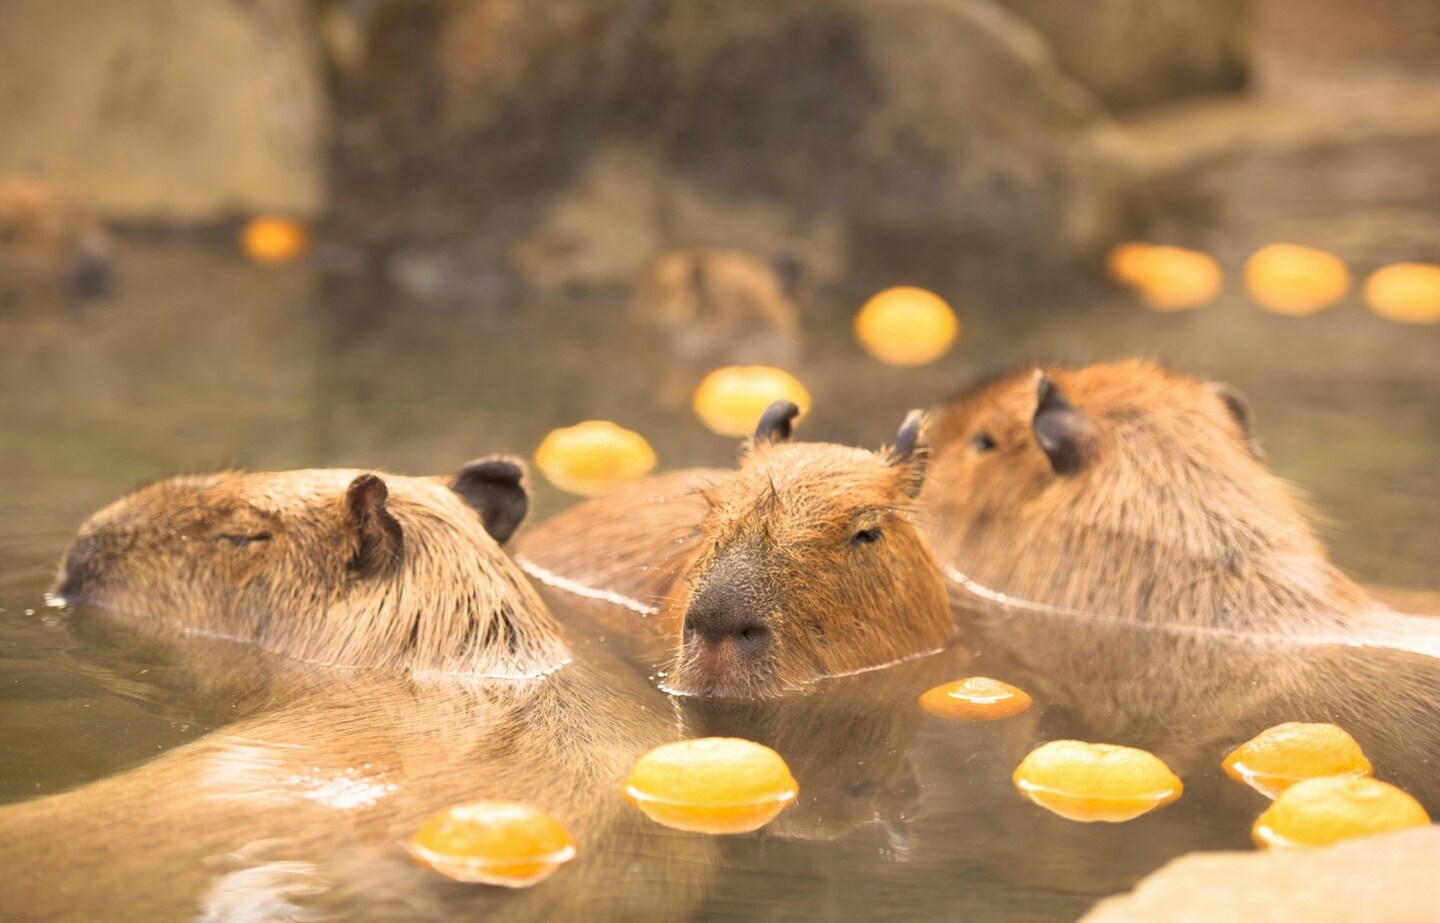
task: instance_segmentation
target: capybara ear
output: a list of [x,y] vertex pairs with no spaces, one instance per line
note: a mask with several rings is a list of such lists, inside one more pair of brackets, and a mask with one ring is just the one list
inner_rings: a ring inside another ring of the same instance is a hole
[[376,474],[366,473],[356,477],[347,488],[345,505],[348,527],[354,531],[357,539],[356,550],[348,565],[352,572],[367,575],[381,571],[399,560],[403,550],[403,532],[399,523],[387,510],[388,489],[384,481]]
[[1256,442],[1253,430],[1253,412],[1247,399],[1239,390],[1228,384],[1221,382],[1209,382],[1209,388],[1220,400],[1239,428],[1248,450],[1256,459],[1263,458],[1263,453]]
[[776,400],[766,409],[759,422],[753,438],[754,443],[771,442],[785,442],[791,438],[793,421],[800,413],[798,406],[792,402],[784,400]]
[[804,252],[797,244],[790,244],[781,248],[773,257],[771,262],[772,270],[783,292],[792,299],[796,299],[801,289],[805,285],[808,268]]
[[1055,383],[1042,372],[1037,374],[1037,405],[1032,421],[1032,429],[1038,443],[1049,459],[1052,469],[1059,474],[1071,473],[1079,468],[1082,460],[1082,444],[1087,428],[1083,414],[1073,406]]
[[887,464],[903,469],[906,475],[905,492],[912,497],[918,496],[923,485],[927,462],[928,448],[922,436],[926,417],[922,410],[912,410],[907,415],[897,433],[895,444],[886,457]]
[[529,498],[525,466],[520,460],[502,456],[492,456],[471,461],[462,466],[452,477],[450,487],[479,514],[487,532],[500,544],[504,544],[514,533],[528,513]]

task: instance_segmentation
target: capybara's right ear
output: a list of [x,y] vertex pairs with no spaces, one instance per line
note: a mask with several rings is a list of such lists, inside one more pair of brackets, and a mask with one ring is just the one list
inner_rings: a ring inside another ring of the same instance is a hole
[[785,442],[791,438],[793,421],[800,413],[798,406],[792,402],[784,400],[776,400],[766,409],[759,422],[753,438],[754,443],[771,442]]
[[450,487],[479,514],[487,532],[500,544],[504,544],[514,533],[528,513],[529,497],[524,463],[511,457],[493,456],[471,461],[462,466],[452,477]]
[[895,445],[886,457],[887,464],[904,469],[907,476],[906,493],[912,497],[918,496],[923,486],[927,462],[928,447],[922,439],[925,414],[920,410],[912,410],[906,417],[897,433]]
[[1087,425],[1082,412],[1074,407],[1055,383],[1041,371],[1037,376],[1037,405],[1032,421],[1032,429],[1038,443],[1047,456],[1054,471],[1059,474],[1067,474],[1079,469],[1082,459],[1082,443],[1086,433]]
[[374,573],[399,560],[403,550],[403,532],[399,523],[387,510],[388,489],[384,481],[376,474],[366,473],[356,477],[347,488],[345,504],[348,526],[356,535],[356,549],[348,565],[350,571],[364,575]]

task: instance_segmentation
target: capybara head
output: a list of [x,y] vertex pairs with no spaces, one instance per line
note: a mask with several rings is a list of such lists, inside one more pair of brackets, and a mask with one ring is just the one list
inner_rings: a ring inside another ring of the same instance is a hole
[[495,457],[470,462],[448,478],[418,478],[329,469],[175,477],[141,488],[93,515],[81,526],[61,565],[56,591],[67,601],[158,619],[185,629],[240,640],[311,663],[498,676],[527,676],[551,670],[567,658],[557,627],[517,567],[498,547],[523,520],[529,502],[522,466],[514,460]]
[[1149,362],[1131,361],[1073,369],[1044,366],[981,384],[937,411],[932,431],[934,454],[923,505],[934,524],[937,559],[987,588],[1012,596],[1104,616],[1176,623],[1279,630],[1277,613],[1291,613],[1296,622],[1355,591],[1328,563],[1294,492],[1260,463],[1245,400],[1226,386],[1181,375]]
[[112,283],[112,245],[108,234],[85,205],[70,192],[52,183],[35,179],[14,179],[0,184],[0,282],[9,277],[21,282],[51,282],[67,294],[83,298],[106,294]]
[[885,454],[831,444],[789,442],[791,422],[799,410],[790,402],[777,402],[767,411],[738,469],[703,492],[709,508],[702,524],[698,550],[665,612],[679,627],[682,643],[666,685],[678,692],[738,698],[771,695],[830,676],[872,668],[943,646],[954,632],[945,589],[927,545],[912,521],[912,506],[924,477],[925,453],[920,440],[921,414],[912,414],[901,428],[895,447]]

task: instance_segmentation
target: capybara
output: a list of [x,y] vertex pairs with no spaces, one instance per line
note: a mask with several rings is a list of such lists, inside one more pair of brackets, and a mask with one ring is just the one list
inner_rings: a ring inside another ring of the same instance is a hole
[[797,306],[803,284],[803,271],[796,255],[782,252],[770,266],[740,251],[706,248],[684,248],[664,252],[646,267],[635,286],[630,306],[632,322],[655,350],[670,358],[687,362],[784,364],[798,356],[802,335]]
[[[528,504],[521,466],[506,458],[470,462],[449,478],[409,478],[349,470],[180,477],[141,489],[91,518],[66,556],[58,583],[67,598],[123,609],[106,622],[143,631],[150,643],[169,632],[175,652],[198,672],[235,671],[228,685],[281,682],[259,709],[247,705],[240,720],[137,768],[67,792],[0,808],[0,918],[137,921],[212,919],[553,919],[664,920],[686,917],[702,897],[715,859],[712,840],[660,829],[623,801],[619,785],[641,753],[674,738],[677,729],[660,693],[602,650],[573,661],[557,625],[495,542],[513,532]],[[567,826],[579,845],[579,857],[554,880],[524,891],[456,885],[413,865],[401,846],[431,812],[452,804],[490,798],[521,800],[547,810]]]
[[113,244],[108,233],[84,203],[70,191],[50,181],[36,178],[14,178],[0,182],[0,296],[11,298],[32,292],[57,294],[66,300],[81,299],[105,294],[113,282]]
[[418,478],[329,469],[268,473],[231,472],[171,478],[137,490],[95,514],[83,524],[63,560],[56,590],[67,600],[160,620],[176,627],[241,640],[308,663],[514,677],[551,671],[568,657],[556,625],[526,579],[499,547],[523,519],[528,505],[522,467],[507,458],[472,461],[447,478]]
[[1294,490],[1267,470],[1258,457],[1247,404],[1229,387],[1181,375],[1149,362],[1130,361],[1072,369],[1045,366],[985,383],[933,412],[931,467],[920,502],[938,561],[955,581],[962,633],[986,655],[1017,666],[1072,712],[1070,735],[1101,727],[1125,742],[1157,749],[1182,770],[1219,761],[1227,748],[1284,719],[1335,721],[1353,732],[1380,768],[1433,804],[1440,791],[1424,769],[1440,757],[1440,663],[1436,621],[1391,612],[1331,564]]
[[[663,683],[674,692],[735,698],[762,697],[800,688],[824,677],[873,668],[944,646],[954,633],[944,583],[911,516],[924,477],[925,459],[920,413],[912,414],[900,429],[894,448],[883,454],[832,444],[790,442],[796,406],[781,400],[767,410],[736,471],[675,473],[577,506],[524,536],[516,554],[530,573],[553,585],[630,602],[632,631],[666,639],[674,657]],[[691,493],[684,503],[656,503],[657,494]]]

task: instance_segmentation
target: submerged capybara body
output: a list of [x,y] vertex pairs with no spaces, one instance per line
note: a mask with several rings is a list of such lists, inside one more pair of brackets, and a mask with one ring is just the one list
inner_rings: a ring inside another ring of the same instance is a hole
[[568,656],[553,620],[522,574],[498,546],[524,517],[527,501],[520,467],[505,458],[474,461],[448,478],[414,478],[330,469],[269,473],[228,473],[172,478],[135,491],[88,519],[64,557],[57,592],[68,600],[160,620],[179,628],[240,640],[306,662],[329,665],[522,677],[551,670]]
[[953,633],[943,582],[910,513],[924,473],[924,448],[919,442],[920,417],[914,414],[902,429],[895,449],[886,454],[830,444],[789,442],[795,406],[781,401],[767,411],[736,472],[677,472],[576,507],[525,535],[518,551],[528,570],[555,584],[596,588],[633,603],[635,632],[665,639],[674,656],[663,683],[676,692],[739,698],[772,695],[832,676],[879,666],[945,645]]
[[1149,362],[1126,362],[1075,369],[1049,368],[1027,371],[985,384],[934,412],[932,469],[921,504],[929,515],[937,558],[984,588],[1010,596],[1100,616],[1134,621],[1292,634],[1352,624],[1376,604],[1330,563],[1294,491],[1257,459],[1244,400],[1226,387],[1173,373]]
[[792,256],[780,256],[772,266],[738,251],[707,248],[683,248],[662,253],[645,269],[636,284],[630,306],[632,323],[650,341],[650,345],[670,358],[688,362],[781,363],[793,360],[799,351],[802,338],[797,303],[801,281],[801,268]]
[[16,178],[0,182],[0,305],[7,298],[48,292],[66,299],[104,295],[111,282],[113,245],[107,232],[81,200],[66,189],[48,181],[31,178]]
[[[658,829],[620,797],[621,781],[644,751],[673,739],[677,730],[659,692],[600,650],[575,661],[549,613],[498,546],[525,514],[524,470],[506,458],[471,462],[449,478],[411,478],[352,471],[303,471],[176,478],[141,489],[90,518],[66,555],[58,583],[67,600],[103,607],[115,631],[138,630],[152,644],[170,634],[170,652],[199,674],[234,673],[216,680],[219,710],[231,708],[255,684],[279,685],[235,708],[238,721],[139,767],[68,792],[0,808],[0,916],[42,920],[343,919],[595,919],[660,921],[689,914],[708,883],[715,848],[708,840]],[[414,865],[401,844],[436,809],[479,799],[517,799],[545,809],[567,825],[581,854],[556,880],[522,892],[456,885]]]
[[938,560],[954,582],[963,634],[987,655],[1030,676],[1070,717],[1051,714],[1063,737],[1099,730],[1113,740],[1156,749],[1181,771],[1216,764],[1228,749],[1279,720],[1337,721],[1361,740],[1381,774],[1400,780],[1432,805],[1440,794],[1429,767],[1440,755],[1440,649],[1435,622],[1393,613],[1331,565],[1295,491],[1261,464],[1244,399],[1223,385],[1197,380],[1146,362],[1122,362],[1074,369],[1043,367],[987,382],[933,412],[931,469],[920,502]]

